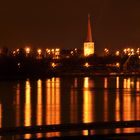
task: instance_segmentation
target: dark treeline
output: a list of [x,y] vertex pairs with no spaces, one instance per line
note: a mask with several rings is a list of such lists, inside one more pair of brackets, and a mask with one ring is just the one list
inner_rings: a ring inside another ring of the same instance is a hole
[[58,59],[54,59],[50,57],[44,57],[42,56],[39,58],[35,56],[37,55],[31,54],[27,56],[25,52],[21,49],[16,55],[8,54],[6,49],[1,53],[0,58],[0,76],[1,78],[10,77],[24,77],[28,78],[33,77],[40,77],[55,76],[59,76],[67,74],[80,74],[82,73],[87,74],[92,73],[90,74],[98,73],[102,74],[107,73],[117,72],[117,73],[126,71],[131,72],[140,72],[140,61],[139,56],[135,55],[131,56],[131,57],[127,55],[121,56],[110,55],[104,56],[98,56],[96,55],[88,57],[83,57],[79,55],[68,57],[63,57]]

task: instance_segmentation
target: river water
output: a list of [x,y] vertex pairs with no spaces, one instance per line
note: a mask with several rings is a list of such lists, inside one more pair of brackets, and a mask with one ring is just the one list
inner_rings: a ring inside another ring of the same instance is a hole
[[[121,121],[136,120],[140,120],[140,77],[77,77],[55,77],[44,80],[39,79],[37,80],[30,80],[28,79],[24,81],[0,81],[0,127],[31,126],[53,124],[76,123],[85,123],[103,121]],[[114,133],[125,132],[133,132],[140,131],[140,128],[133,128],[129,129],[118,129],[114,130]],[[36,134],[35,137],[43,137],[60,136],[63,134],[59,132],[54,133],[40,134]],[[34,137],[33,135],[27,134],[23,136],[18,136],[17,138],[23,137],[28,138]],[[80,133],[85,135],[87,134],[86,130]],[[73,133],[69,133],[70,135]]]

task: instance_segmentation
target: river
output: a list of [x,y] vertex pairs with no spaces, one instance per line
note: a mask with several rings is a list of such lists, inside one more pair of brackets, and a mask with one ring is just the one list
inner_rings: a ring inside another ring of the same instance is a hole
[[[31,126],[53,124],[76,123],[85,123],[103,121],[119,121],[140,120],[140,77],[54,77],[44,80],[39,79],[37,80],[33,80],[27,79],[24,81],[17,80],[11,81],[0,81],[0,127],[10,127],[27,126]],[[27,134],[23,136],[16,136],[19,137],[29,138],[34,137],[40,137],[44,136],[47,137],[56,136],[60,136],[64,134],[58,132],[52,133],[31,135]],[[139,128],[131,128],[127,129],[118,129],[114,130],[114,133],[125,132],[135,132],[140,131]],[[84,131],[79,134],[86,135],[87,131]],[[70,135],[73,133],[69,133],[65,135]],[[93,133],[97,133],[94,130]]]

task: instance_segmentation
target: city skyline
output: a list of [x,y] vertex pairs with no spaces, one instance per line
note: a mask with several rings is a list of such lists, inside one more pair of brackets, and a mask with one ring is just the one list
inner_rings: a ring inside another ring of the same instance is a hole
[[47,48],[55,47],[67,49],[76,48],[83,48],[83,43],[86,39],[87,25],[87,17],[89,13],[91,16],[91,24],[92,28],[93,40],[95,43],[95,51],[98,53],[106,47],[113,50],[117,48],[119,49],[126,46],[139,47],[140,45],[140,11],[139,13],[140,2],[137,0],[125,0],[123,1],[119,0],[117,1],[105,0],[71,1],[62,1],[64,0],[56,1],[46,1],[36,2],[31,0],[30,1],[18,1],[16,0],[11,2],[7,1],[1,2],[0,7],[0,15],[1,19],[0,30],[0,47],[5,45],[9,48],[23,47],[25,45],[29,45]]

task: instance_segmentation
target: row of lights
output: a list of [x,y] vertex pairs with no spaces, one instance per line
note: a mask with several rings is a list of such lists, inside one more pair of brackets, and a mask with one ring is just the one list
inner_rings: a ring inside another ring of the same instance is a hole
[[[46,53],[48,54],[52,54],[59,55],[60,53],[60,49],[58,48],[54,49],[46,49]],[[30,53],[31,49],[29,48],[25,48],[25,51],[28,55]],[[40,56],[42,54],[42,50],[41,49],[37,49],[37,52]]]
[[[60,55],[60,48],[56,48],[50,49],[46,48],[48,49],[45,49],[45,51],[39,48],[39,49],[36,50],[37,59],[41,59],[43,55],[50,56],[56,59],[59,59]],[[26,56],[29,56],[30,55],[32,51],[30,47],[26,46],[28,47],[25,47],[24,49]],[[78,50],[76,47],[75,50],[74,48],[71,52],[70,50],[70,55],[74,55],[77,54]],[[20,49],[17,49],[13,51],[13,55],[15,56],[20,53]]]
[[[87,68],[89,68],[91,66],[87,61],[83,66]],[[114,66],[119,68],[120,67],[120,63],[115,63],[117,64],[112,65],[114,64],[107,65],[110,66]],[[51,66],[54,68],[58,66],[58,64],[57,64],[53,62],[52,61]]]
[[[135,50],[132,48],[126,48],[122,51],[124,52],[122,52],[118,50],[115,52],[115,55],[118,56],[121,54],[130,55],[136,55],[134,54],[140,55],[140,48],[138,48]],[[55,58],[59,58],[60,53],[60,49],[58,48],[54,48],[56,49],[46,49],[45,52],[47,55],[50,55],[54,57]],[[31,52],[31,48],[30,47],[26,47],[25,50],[26,55],[28,56]],[[42,49],[37,49],[37,54],[40,58],[44,52],[43,53]],[[104,54],[107,55],[111,54],[110,53],[110,50],[106,48],[104,50]],[[19,51],[21,50],[17,49],[13,51],[13,55],[16,55],[18,52],[19,54]],[[72,56],[76,51],[77,53],[77,48],[70,52],[71,54]]]
[[125,48],[124,51],[124,53],[130,55],[134,55],[135,53],[139,55],[140,53],[140,48],[137,48],[136,52],[133,48]]
[[[107,66],[114,66],[119,68],[120,67],[120,63],[118,62],[115,64],[110,64]],[[83,65],[88,68],[88,67],[92,66],[87,62]]]
[[[58,58],[58,57],[60,54],[60,49],[58,48],[54,48],[56,49],[46,49],[46,53],[45,51],[46,54],[51,55],[54,57]],[[27,47],[24,49],[27,56],[31,53],[31,48],[29,47]],[[43,53],[42,49],[37,49],[37,54],[40,58]],[[13,55],[14,55],[18,54],[20,50],[18,49],[17,49],[13,51]]]
[[[135,50],[132,48],[125,48],[123,51],[124,54],[127,55],[125,54],[130,55],[136,55],[134,54],[140,55],[140,48],[138,48]],[[107,55],[111,54],[110,53],[109,49],[105,48],[104,50],[104,54]],[[118,49],[115,53],[116,56],[119,56],[121,53]]]

